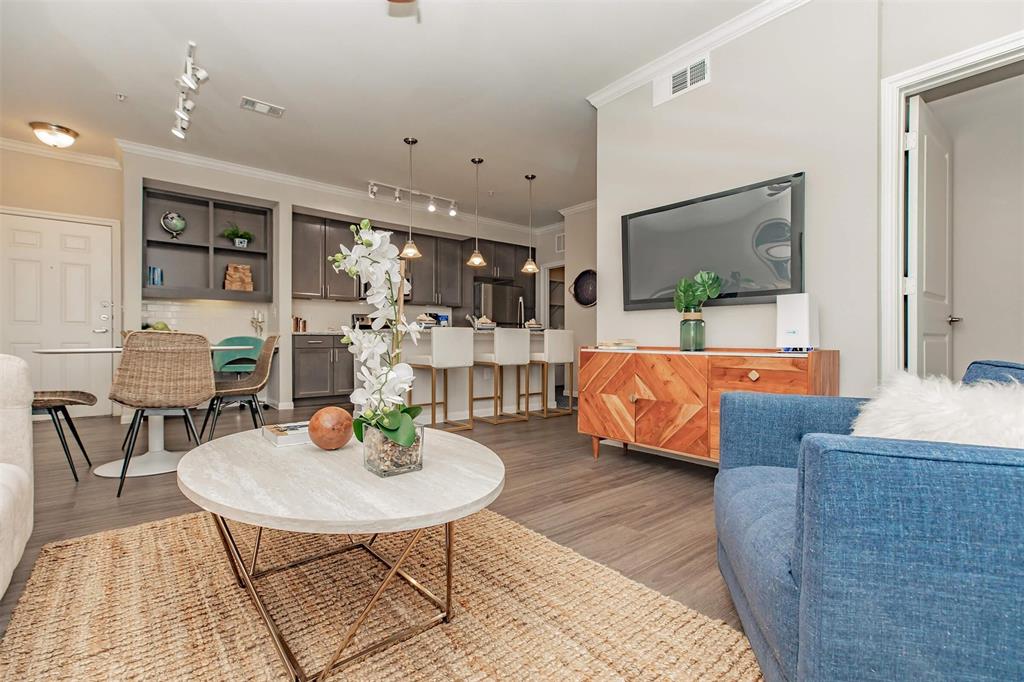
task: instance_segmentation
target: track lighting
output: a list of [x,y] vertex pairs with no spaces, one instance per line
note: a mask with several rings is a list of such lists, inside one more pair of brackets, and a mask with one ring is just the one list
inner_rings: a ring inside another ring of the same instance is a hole
[[397,203],[401,202],[402,198],[401,197],[401,190],[398,188],[396,188],[394,194],[394,201]]
[[180,93],[179,98],[178,105],[174,111],[175,115],[181,120],[186,121],[190,121],[190,113],[195,107],[195,103],[192,99],[187,99],[185,93]]
[[425,207],[427,212],[438,213],[442,205],[448,204],[447,212],[450,217],[456,217],[458,213],[457,202],[453,199],[436,194],[427,194],[419,191],[409,186],[399,186],[389,183],[381,182],[374,180],[369,180],[367,186],[367,193],[370,199],[375,199],[382,190],[389,196],[393,197],[395,203],[400,203],[406,201],[414,208],[419,207]]
[[196,65],[195,60],[196,43],[189,40],[185,61],[184,71],[176,81],[179,88],[177,106],[173,109],[176,119],[176,125],[171,129],[171,133],[183,141],[186,137],[185,132],[190,125],[192,112],[195,108],[195,102],[189,98],[189,92],[198,92],[200,85],[209,80],[210,75],[206,70]]
[[377,185],[371,182],[368,188],[368,194],[371,199],[375,199],[377,195],[378,189]]
[[452,201],[448,212],[449,216],[454,217],[457,215],[457,211],[456,202]]
[[437,207],[433,197],[431,197],[427,206],[427,210],[432,213],[437,211]]

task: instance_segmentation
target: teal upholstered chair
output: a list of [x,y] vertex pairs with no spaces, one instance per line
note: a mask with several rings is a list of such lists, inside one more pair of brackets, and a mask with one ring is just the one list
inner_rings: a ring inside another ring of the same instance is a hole
[[255,370],[263,342],[259,337],[237,336],[224,339],[215,345],[228,346],[252,346],[246,350],[216,351],[213,355],[213,367],[215,373],[224,373],[247,374]]

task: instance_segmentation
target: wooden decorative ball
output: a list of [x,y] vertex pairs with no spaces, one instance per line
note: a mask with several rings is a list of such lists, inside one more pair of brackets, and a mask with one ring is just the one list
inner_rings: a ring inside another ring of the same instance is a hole
[[316,412],[310,420],[308,430],[311,441],[320,448],[326,450],[336,450],[345,446],[351,439],[353,435],[353,419],[350,413],[343,409],[331,406],[323,408]]

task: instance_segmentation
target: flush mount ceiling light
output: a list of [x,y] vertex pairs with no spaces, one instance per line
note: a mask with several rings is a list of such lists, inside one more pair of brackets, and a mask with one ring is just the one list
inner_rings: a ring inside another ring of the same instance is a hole
[[183,91],[179,95],[178,104],[174,111],[175,115],[181,120],[186,121],[190,121],[190,113],[195,107],[195,102],[187,97]]
[[537,175],[531,173],[524,176],[528,182],[529,210],[529,246],[528,257],[520,271],[527,274],[535,274],[540,271],[532,256],[533,252],[532,239],[533,230],[532,225],[532,184]]
[[61,125],[45,122],[29,122],[30,126],[38,140],[46,145],[57,148],[64,148],[72,146],[79,134],[72,129]]
[[455,201],[452,201],[448,212],[449,216],[454,217],[457,215],[457,206]]
[[[409,224],[408,239],[400,254],[401,258],[409,259],[420,258],[421,254],[413,239],[412,229],[413,219],[413,212],[414,206],[410,195],[409,208]],[[417,138],[407,137],[402,140],[407,144],[409,153],[409,180],[410,194],[413,190],[413,148],[418,142]],[[396,190],[396,197],[398,194],[398,190]]]
[[480,165],[485,161],[482,158],[476,157],[471,159],[471,163],[473,163],[475,167],[476,201],[475,206],[475,219],[476,225],[475,246],[474,250],[469,258],[466,262],[466,266],[477,268],[485,267],[487,265],[486,261],[479,250],[479,173]]

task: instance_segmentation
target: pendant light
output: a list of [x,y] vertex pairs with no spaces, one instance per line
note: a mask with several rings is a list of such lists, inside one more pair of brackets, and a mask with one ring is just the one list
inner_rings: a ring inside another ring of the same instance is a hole
[[477,157],[471,159],[471,163],[475,165],[476,185],[476,203],[475,208],[476,230],[475,246],[474,250],[469,258],[466,262],[466,266],[477,268],[485,267],[487,265],[486,261],[479,250],[479,168],[484,159]]
[[[409,259],[420,258],[422,255],[414,241],[412,232],[413,216],[413,199],[412,195],[413,189],[413,146],[419,141],[415,138],[411,137],[406,137],[403,141],[408,145],[409,153],[409,189],[410,195],[408,204],[409,206],[409,225],[408,238],[400,254],[400,258]],[[396,188],[396,197],[398,197],[398,191]]]
[[532,183],[536,176],[535,174],[528,174],[523,177],[528,181],[529,193],[529,246],[528,257],[520,271],[527,274],[535,274],[539,272],[539,269],[532,257],[533,252],[532,233]]

